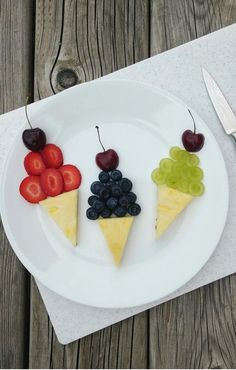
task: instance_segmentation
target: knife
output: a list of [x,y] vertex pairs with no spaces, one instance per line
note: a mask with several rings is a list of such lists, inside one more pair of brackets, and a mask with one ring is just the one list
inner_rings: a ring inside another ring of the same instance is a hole
[[227,101],[219,87],[213,78],[206,69],[202,67],[202,71],[204,80],[208,93],[213,105],[216,112],[219,118],[224,129],[227,134],[232,136],[236,141],[236,117]]

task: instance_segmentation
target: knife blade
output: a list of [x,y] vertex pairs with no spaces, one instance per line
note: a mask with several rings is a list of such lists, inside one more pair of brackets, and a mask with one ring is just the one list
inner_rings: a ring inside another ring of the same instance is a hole
[[235,139],[235,137],[236,129],[236,117],[227,101],[219,87],[213,78],[206,69],[202,67],[202,71],[205,84],[210,98],[217,114],[225,131],[228,135],[233,135]]

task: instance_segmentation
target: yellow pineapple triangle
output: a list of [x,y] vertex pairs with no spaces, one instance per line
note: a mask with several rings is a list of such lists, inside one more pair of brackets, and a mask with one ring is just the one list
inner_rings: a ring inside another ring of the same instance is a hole
[[193,198],[190,194],[184,193],[178,190],[170,188],[164,185],[159,187],[158,192],[159,192],[158,197],[157,216],[156,231],[156,235],[159,240],[160,236],[163,234],[176,218],[187,206]]
[[120,264],[126,243],[133,221],[134,217],[122,217],[118,218],[99,219],[98,222],[101,229],[107,242],[108,247],[112,254],[115,262],[118,266]]
[[39,203],[43,209],[44,209],[66,236],[74,246],[77,245],[77,227],[78,217],[77,213],[78,199],[78,190],[72,190],[72,191],[64,193],[55,197],[50,197],[44,200]]

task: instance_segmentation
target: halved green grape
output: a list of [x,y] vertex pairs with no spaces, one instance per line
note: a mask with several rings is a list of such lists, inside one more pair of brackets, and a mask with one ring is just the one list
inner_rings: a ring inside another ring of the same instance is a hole
[[179,180],[179,177],[172,174],[168,174],[166,177],[166,181],[165,182],[167,186],[172,188],[177,189]]
[[159,168],[157,168],[153,170],[151,176],[153,182],[158,185],[161,185],[165,183],[165,174],[162,172],[161,172]]
[[182,170],[183,166],[185,166],[184,162],[180,162],[176,161],[177,162],[174,162],[172,170],[172,173],[175,175],[180,175]]
[[193,182],[189,184],[189,193],[193,196],[200,196],[204,193],[205,189],[204,184],[200,182]]
[[180,176],[181,178],[186,180],[189,179],[189,166],[187,166],[184,162],[181,167],[180,174]]
[[188,172],[188,176],[191,181],[201,181],[203,178],[203,172],[201,168],[199,167],[189,167]]
[[160,168],[161,172],[166,173],[170,173],[172,170],[174,162],[169,158],[165,158],[160,161]]
[[186,163],[190,166],[199,166],[197,165],[201,162],[200,161],[197,155],[193,154],[189,154],[189,156]]
[[171,148],[169,154],[170,152],[170,157],[175,160],[177,160],[177,156],[179,152],[180,150],[181,152],[181,148],[180,148],[176,146],[175,146]]
[[185,150],[181,150],[177,153],[176,157],[177,161],[183,162],[187,162],[189,155],[189,153]]
[[188,181],[184,179],[180,179],[178,183],[177,189],[182,192],[184,193],[188,193],[189,191],[189,183]]

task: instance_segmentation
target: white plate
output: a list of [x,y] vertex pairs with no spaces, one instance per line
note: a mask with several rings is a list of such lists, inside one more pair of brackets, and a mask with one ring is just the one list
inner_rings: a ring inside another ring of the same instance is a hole
[[[32,122],[46,131],[48,141],[58,144],[63,150],[65,162],[77,165],[82,172],[83,180],[80,190],[79,223],[80,244],[74,249],[53,223],[41,210],[38,205],[30,205],[19,195],[18,187],[25,174],[22,162],[27,151],[19,134],[8,157],[2,181],[1,201],[3,223],[13,249],[22,262],[33,275],[46,286],[62,296],[77,302],[98,307],[119,308],[141,305],[162,298],[179,288],[195,275],[207,261],[217,245],[225,223],[228,206],[228,182],[226,170],[221,152],[210,130],[194,112],[197,130],[205,135],[205,147],[198,153],[205,173],[204,181],[206,189],[204,196],[195,199],[160,240],[156,242],[154,228],[157,194],[157,189],[150,179],[151,172],[158,164],[160,159],[167,156],[171,146],[181,145],[181,136],[184,130],[194,127],[185,104],[165,92],[148,85],[122,80],[113,81],[96,81],[70,89],[48,100],[36,114],[30,113]],[[116,269],[96,221],[88,221],[85,214],[92,181],[96,180],[99,170],[95,164],[95,154],[101,150],[94,125],[100,125],[102,139],[106,148],[113,148],[118,152],[120,159],[120,168],[124,175],[132,180],[134,185],[133,189],[142,208],[142,213],[136,218],[129,238],[121,267]]]

